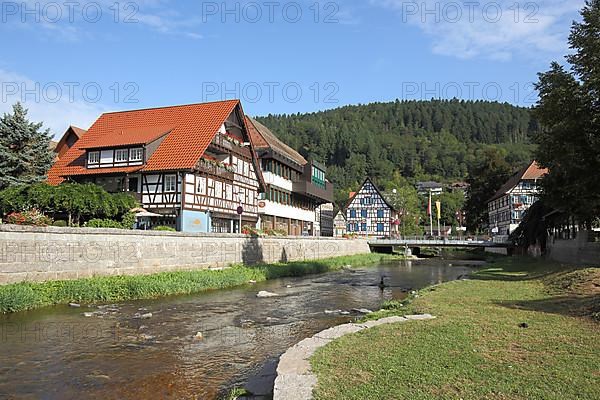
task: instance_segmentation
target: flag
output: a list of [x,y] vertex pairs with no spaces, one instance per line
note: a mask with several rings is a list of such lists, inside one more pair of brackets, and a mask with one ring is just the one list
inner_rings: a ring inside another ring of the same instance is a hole
[[432,215],[432,211],[431,196],[431,192],[429,195],[427,211],[427,215],[430,216]]
[[436,205],[437,217],[438,220],[441,219],[441,201],[436,201]]

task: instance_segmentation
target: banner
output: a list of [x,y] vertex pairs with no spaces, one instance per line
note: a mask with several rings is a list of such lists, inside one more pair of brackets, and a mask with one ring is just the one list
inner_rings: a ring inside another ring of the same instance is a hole
[[438,220],[441,219],[441,201],[436,201],[436,205],[437,217]]
[[430,216],[432,215],[432,209],[431,198],[431,194],[429,194],[428,204],[427,209],[427,215]]

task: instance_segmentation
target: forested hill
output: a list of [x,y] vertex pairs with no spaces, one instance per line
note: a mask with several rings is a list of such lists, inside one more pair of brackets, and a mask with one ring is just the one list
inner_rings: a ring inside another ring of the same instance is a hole
[[412,180],[435,179],[445,181],[464,179],[470,166],[476,161],[478,152],[488,145],[495,145],[506,149],[507,159],[511,164],[518,165],[530,159],[532,147],[529,143],[529,138],[539,127],[531,118],[529,109],[496,102],[449,100],[415,101],[398,101],[394,102],[352,106],[308,114],[272,115],[257,118],[283,140],[305,156],[311,156],[328,164],[328,177],[340,189],[353,188],[368,175],[383,184],[399,174]]

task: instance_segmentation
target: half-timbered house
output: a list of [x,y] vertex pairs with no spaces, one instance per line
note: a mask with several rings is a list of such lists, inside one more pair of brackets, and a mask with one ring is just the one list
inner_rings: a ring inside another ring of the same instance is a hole
[[90,182],[97,184],[112,192],[124,191],[132,193],[146,209],[162,216],[157,223],[174,227],[181,231],[204,232],[241,232],[238,208],[241,212],[242,225],[256,225],[258,219],[257,194],[259,190],[260,173],[240,102],[236,100],[108,113],[101,115],[82,138],[59,159],[49,171],[48,180],[54,185],[66,180],[83,183]]
[[397,217],[397,213],[391,205],[386,200],[382,194],[370,178],[367,178],[358,191],[352,193],[345,209],[345,214],[347,226],[346,230],[348,234],[355,234],[361,236],[386,237],[390,236],[395,233],[396,225],[394,223]]
[[490,232],[496,241],[504,241],[508,240],[508,236],[518,227],[525,213],[533,203],[538,200],[540,189],[539,182],[547,172],[547,169],[541,168],[535,160],[527,166],[514,173],[510,178],[488,201],[488,215]]
[[264,178],[265,188],[258,203],[260,219],[260,228],[264,230],[276,229],[291,235],[306,235],[315,236],[320,234],[320,213],[318,220],[316,216],[318,205],[333,202],[333,186],[325,177],[325,166],[313,160],[307,160],[294,150],[281,141],[266,127],[254,119],[246,117],[247,126],[259,159],[262,177]]

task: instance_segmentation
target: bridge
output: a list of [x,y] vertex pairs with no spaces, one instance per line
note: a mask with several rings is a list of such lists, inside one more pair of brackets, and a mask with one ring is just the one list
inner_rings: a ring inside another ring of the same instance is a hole
[[398,238],[368,238],[368,244],[373,249],[392,249],[400,247],[404,248],[417,249],[424,247],[449,247],[472,248],[508,248],[512,246],[511,243],[501,242],[495,242],[488,239],[480,238],[467,238],[445,237],[436,238],[434,237],[402,237]]

